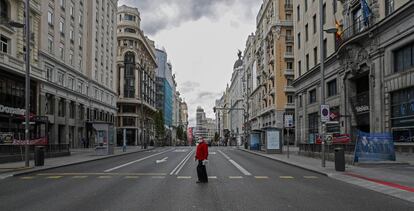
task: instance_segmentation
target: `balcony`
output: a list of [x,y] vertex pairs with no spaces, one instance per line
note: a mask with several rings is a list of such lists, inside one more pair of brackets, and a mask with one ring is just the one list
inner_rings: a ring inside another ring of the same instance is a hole
[[285,11],[293,11],[293,4],[289,3],[285,3],[284,7],[285,9]]
[[294,87],[290,85],[286,85],[284,89],[284,92],[287,93],[294,93],[295,91]]
[[294,41],[294,40],[293,36],[290,35],[286,35],[285,40],[286,43],[293,43]]
[[284,72],[285,77],[287,77],[292,76],[293,78],[294,74],[294,70],[292,69],[285,69]]
[[277,26],[288,27],[293,27],[293,20],[283,20],[277,23],[276,24]]
[[285,108],[285,110],[294,110],[295,108],[295,104],[293,103],[286,103]]
[[339,36],[336,37],[336,49],[337,49],[344,43],[354,37],[365,32],[371,27],[370,25],[366,26],[362,17],[363,16],[360,16],[356,19],[359,21],[355,21],[349,26],[344,29]]
[[287,59],[294,59],[294,55],[293,52],[285,52],[284,54],[284,58]]

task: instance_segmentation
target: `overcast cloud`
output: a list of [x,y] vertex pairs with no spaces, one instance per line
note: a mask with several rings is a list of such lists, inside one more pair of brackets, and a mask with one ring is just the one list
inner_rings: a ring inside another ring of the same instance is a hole
[[156,42],[156,46],[165,48],[168,54],[168,58],[171,62],[181,96],[188,103],[190,125],[195,126],[195,113],[198,106],[203,107],[208,117],[214,117],[213,108],[216,99],[220,98],[226,86],[230,81],[233,65],[237,57],[238,49],[243,50],[248,35],[255,31],[255,24],[256,16],[263,0],[120,0],[117,4],[137,7],[141,14],[141,26],[145,33]]

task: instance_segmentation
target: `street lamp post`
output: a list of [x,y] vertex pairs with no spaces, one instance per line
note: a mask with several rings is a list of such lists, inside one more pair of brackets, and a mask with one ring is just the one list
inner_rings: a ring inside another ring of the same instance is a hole
[[30,140],[29,131],[29,125],[30,103],[30,24],[29,18],[30,16],[30,7],[29,0],[26,0],[25,3],[26,16],[25,21],[25,29],[26,49],[25,66],[26,70],[25,79],[25,111],[26,109],[25,118],[25,138],[26,142],[25,149],[25,166],[29,168],[29,138]]
[[[325,104],[325,81],[324,77],[325,73],[324,66],[324,57],[325,59],[324,50],[324,32],[331,34],[336,33],[337,29],[336,28],[332,28],[325,30],[324,31],[323,24],[324,26],[324,21],[323,16],[326,14],[321,14],[320,19],[320,71],[321,83],[320,104],[321,106]],[[325,168],[325,134],[326,126],[325,122],[323,122],[321,117],[320,122],[321,120],[321,136],[320,134],[321,139],[322,153],[321,166]],[[319,0],[319,12],[323,13],[323,0]],[[322,113],[321,116],[322,117]]]

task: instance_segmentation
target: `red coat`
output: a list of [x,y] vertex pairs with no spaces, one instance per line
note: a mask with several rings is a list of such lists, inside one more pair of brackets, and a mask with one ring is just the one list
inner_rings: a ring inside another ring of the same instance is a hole
[[208,156],[208,146],[204,141],[200,143],[199,143],[196,150],[196,159],[199,160],[207,160]]

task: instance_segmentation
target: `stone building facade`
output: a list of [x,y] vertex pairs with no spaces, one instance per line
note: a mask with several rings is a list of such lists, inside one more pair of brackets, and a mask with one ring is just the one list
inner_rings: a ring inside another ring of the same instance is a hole
[[140,27],[141,18],[138,9],[123,5],[118,8],[117,19],[118,19],[117,32],[118,49],[117,50],[117,79],[116,83],[118,98],[117,103],[118,113],[116,119],[118,132],[118,137],[123,137],[124,132],[129,145],[137,145],[150,144],[154,139],[154,121],[153,117],[156,111],[155,104],[155,77],[157,65],[155,54],[155,43],[146,37]]

